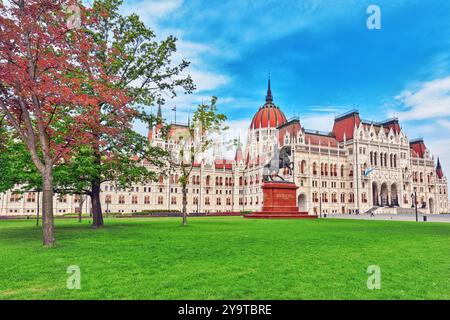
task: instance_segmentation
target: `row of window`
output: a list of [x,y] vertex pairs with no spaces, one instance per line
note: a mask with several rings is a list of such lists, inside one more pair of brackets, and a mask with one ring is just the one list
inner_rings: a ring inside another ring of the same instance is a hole
[[[333,203],[338,203],[338,197],[337,193],[332,193],[330,199],[328,193],[325,192],[321,194],[321,202],[324,203],[332,202]],[[318,203],[320,201],[319,198],[319,193],[317,192],[313,192],[312,199],[314,203]],[[355,201],[355,197],[354,193],[349,193],[348,198],[348,203],[354,203]],[[361,201],[364,203],[368,203],[368,198],[366,193],[362,193],[361,197]],[[346,203],[346,199],[347,197],[344,193],[340,195],[340,202],[342,203]]]
[[[397,168],[397,155],[395,154],[390,154],[388,158],[388,155],[388,153],[384,153],[370,152],[370,161],[371,165],[377,166],[379,165],[382,167],[388,167],[388,164],[389,164],[391,168]],[[388,162],[388,159],[391,160]]]

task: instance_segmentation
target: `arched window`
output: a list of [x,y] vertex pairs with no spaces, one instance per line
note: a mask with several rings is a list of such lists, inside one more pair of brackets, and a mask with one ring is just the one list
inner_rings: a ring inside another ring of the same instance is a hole
[[163,205],[164,201],[164,200],[163,196],[158,196],[158,205]]
[[362,203],[367,203],[368,202],[367,195],[366,193],[362,193],[361,197],[362,199]]
[[205,197],[205,205],[210,205],[210,198],[209,197]]
[[345,166],[343,165],[341,165],[341,177],[344,177]]
[[33,203],[36,202],[36,194],[34,192],[31,192],[27,193],[26,201],[29,202]]
[[317,175],[317,163],[314,162],[313,165],[313,175]]
[[112,196],[110,195],[106,195],[105,198],[105,203],[110,204],[112,203]]
[[314,191],[313,195],[312,199],[313,197],[313,202],[318,203],[319,201],[318,193],[316,191],[315,193]]
[[124,195],[120,195],[119,198],[119,204],[125,204],[125,196]]
[[159,179],[159,183],[162,184],[164,183],[164,179],[163,175],[160,175]]
[[132,204],[138,204],[138,198],[135,194],[133,197],[132,195]]
[[306,161],[304,160],[302,161],[301,162],[301,173],[304,174],[305,173]]
[[150,196],[145,196],[144,199],[144,204],[150,204]]
[[354,203],[354,199],[355,201],[354,196],[354,195],[355,194],[351,193],[349,195],[349,203]]
[[210,178],[209,174],[206,178],[206,185],[209,186],[210,184]]

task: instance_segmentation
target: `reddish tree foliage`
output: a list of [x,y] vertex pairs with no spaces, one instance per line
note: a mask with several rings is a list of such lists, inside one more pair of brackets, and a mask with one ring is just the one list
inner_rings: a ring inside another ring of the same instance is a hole
[[[99,121],[101,104],[106,103],[111,107],[109,121],[129,126],[133,111],[126,106],[129,100],[127,93],[112,85],[117,81],[105,72],[105,62],[91,52],[101,51],[94,47],[99,45],[85,29],[98,23],[93,15],[89,15],[89,10],[75,0],[12,0],[9,5],[0,4],[0,112],[4,114],[18,136],[26,145],[37,168],[43,177],[43,241],[46,246],[54,246],[53,225],[53,182],[52,169],[59,161],[70,159],[72,149],[81,144],[101,143],[92,134],[92,129],[113,136],[120,130],[120,126],[109,127],[107,123]],[[73,28],[70,22],[72,12],[66,10],[72,6],[79,6],[81,15],[81,28]]]

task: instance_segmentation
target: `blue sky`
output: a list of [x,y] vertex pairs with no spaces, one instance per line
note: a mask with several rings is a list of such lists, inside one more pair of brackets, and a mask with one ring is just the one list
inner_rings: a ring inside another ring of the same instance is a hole
[[[364,119],[381,121],[396,114],[410,139],[423,136],[432,153],[441,157],[446,173],[450,174],[450,1],[440,0],[405,1],[401,0],[376,1],[354,0],[309,0],[297,1],[246,0],[208,1],[184,0],[124,0],[123,13],[136,12],[162,37],[172,34],[179,38],[178,58],[183,57],[193,62],[190,71],[199,88],[192,96],[181,96],[170,102],[163,111],[168,120],[173,120],[172,104],[178,106],[177,120],[183,120],[195,105],[213,95],[218,96],[221,110],[229,117],[232,135],[245,134],[253,115],[264,101],[268,75],[270,71],[275,103],[281,107],[287,117],[298,116],[306,128],[330,131],[335,115],[356,107]],[[366,27],[367,9],[372,3],[381,7],[381,30],[370,30]],[[137,130],[146,131],[141,125]]]

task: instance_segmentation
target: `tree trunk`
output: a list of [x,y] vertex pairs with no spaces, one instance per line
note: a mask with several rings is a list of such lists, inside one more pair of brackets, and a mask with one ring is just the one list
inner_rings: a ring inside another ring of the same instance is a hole
[[53,182],[52,169],[51,165],[45,165],[45,168],[43,176],[43,190],[42,213],[43,237],[43,245],[47,247],[53,247],[55,243],[54,234],[53,204]]
[[96,178],[92,183],[92,188],[91,201],[93,217],[93,227],[96,228],[102,227],[104,223],[103,220],[101,205],[100,196],[100,181]]
[[182,209],[183,225],[187,225],[187,187],[184,183],[182,186],[183,201],[182,199]]
[[39,222],[40,206],[40,192],[37,192],[37,212],[36,210],[37,214],[36,221],[36,226],[39,226]]
[[78,222],[81,223],[82,221],[82,213],[83,205],[85,200],[83,199],[85,199],[83,195],[81,194],[80,193],[79,204],[79,211]]

